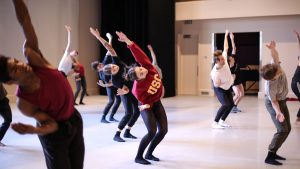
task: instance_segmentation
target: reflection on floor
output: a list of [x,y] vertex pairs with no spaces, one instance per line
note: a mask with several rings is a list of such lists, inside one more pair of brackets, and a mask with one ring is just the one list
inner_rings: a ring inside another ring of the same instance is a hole
[[[165,138],[157,148],[154,155],[160,158],[161,162],[152,162],[152,165],[146,166],[134,163],[134,159],[140,139],[144,135],[146,130],[141,117],[133,128],[132,133],[140,138],[137,140],[126,139],[125,143],[114,142],[112,139],[117,127],[117,123],[104,124],[100,122],[101,113],[107,100],[105,96],[90,96],[85,99],[86,105],[76,106],[83,116],[84,124],[84,133],[86,149],[85,160],[85,169],[141,169],[145,168],[152,169],[241,169],[252,169],[254,168],[265,169],[278,168],[264,163],[264,159],[267,153],[267,148],[275,131],[275,129],[265,108],[263,100],[258,99],[253,96],[247,96],[241,103],[239,107],[243,112],[235,114],[230,114],[226,121],[233,126],[226,130],[211,129],[211,125],[215,112],[220,105],[215,97],[182,96],[163,99],[163,103],[167,112],[169,123],[169,132]],[[40,144],[36,135],[20,135],[9,129],[3,141],[8,146],[4,147],[0,147],[0,169],[41,169],[46,168]],[[283,169],[300,169],[300,155],[299,151],[300,143],[300,124],[295,124],[296,112],[300,106],[298,101],[288,102],[292,124],[292,131],[284,144],[278,153],[287,159],[280,168]],[[12,103],[13,115],[13,122],[23,122],[35,124],[33,120],[20,114],[20,113]],[[120,119],[124,112],[123,107],[121,106],[115,118]]]

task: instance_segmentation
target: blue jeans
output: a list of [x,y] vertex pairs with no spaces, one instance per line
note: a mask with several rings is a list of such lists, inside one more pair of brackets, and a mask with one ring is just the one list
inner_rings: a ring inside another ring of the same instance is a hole
[[276,113],[273,107],[271,101],[267,98],[269,97],[265,97],[265,105],[277,130],[277,131],[274,135],[272,140],[269,146],[269,151],[273,152],[277,152],[277,151],[281,146],[284,142],[288,136],[291,130],[291,128],[290,117],[288,108],[286,104],[286,100],[284,100],[278,101],[280,109],[283,114],[285,118],[284,122],[279,122],[276,118]]
[[231,89],[225,90],[223,89],[218,87],[214,87],[214,90],[217,97],[219,101],[222,105],[219,109],[215,118],[215,122],[219,122],[220,118],[221,119],[224,121],[225,121],[234,105],[232,94],[230,90]]
[[105,117],[108,113],[112,106],[112,109],[110,117],[112,118],[114,116],[118,109],[121,102],[121,99],[119,95],[117,95],[117,90],[116,88],[112,86],[113,87],[106,87],[107,95],[109,100],[103,111],[103,116]]

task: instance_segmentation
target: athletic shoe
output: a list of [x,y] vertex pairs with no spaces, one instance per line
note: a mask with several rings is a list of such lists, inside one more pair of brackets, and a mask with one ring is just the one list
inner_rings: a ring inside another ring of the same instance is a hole
[[227,128],[232,126],[228,124],[227,124],[223,121],[220,120],[218,124],[221,126]]
[[225,129],[225,127],[224,127],[219,124],[215,122],[212,124],[212,128],[215,129]]

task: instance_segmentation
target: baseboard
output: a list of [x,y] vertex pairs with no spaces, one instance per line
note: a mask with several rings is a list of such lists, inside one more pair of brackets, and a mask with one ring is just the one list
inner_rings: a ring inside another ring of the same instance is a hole
[[198,95],[203,96],[214,96],[215,95],[213,90],[211,89],[201,89],[198,91]]

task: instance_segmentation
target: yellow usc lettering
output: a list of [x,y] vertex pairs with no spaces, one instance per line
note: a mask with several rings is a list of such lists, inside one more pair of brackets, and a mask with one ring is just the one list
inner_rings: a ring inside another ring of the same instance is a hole
[[155,94],[160,87],[161,85],[161,80],[158,76],[158,74],[155,74],[154,77],[154,79],[151,83],[151,85],[147,91],[149,94]]

